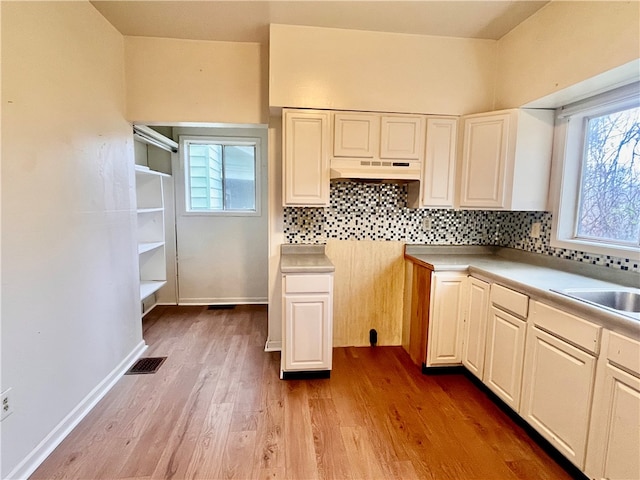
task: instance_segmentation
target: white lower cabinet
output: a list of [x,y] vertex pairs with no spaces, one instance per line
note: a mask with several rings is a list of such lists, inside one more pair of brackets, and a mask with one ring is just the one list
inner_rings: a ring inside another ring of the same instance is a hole
[[590,478],[615,480],[640,478],[640,341],[604,330],[603,334],[602,349],[603,353],[598,361],[597,374],[588,445],[585,471]]
[[514,411],[519,412],[526,331],[526,321],[500,309],[492,306],[490,310],[488,325],[485,366],[483,378],[483,382]]
[[281,365],[281,370],[285,372],[331,370],[332,366],[332,308],[333,274],[283,274],[284,306],[283,345]]
[[467,274],[452,272],[437,272],[432,275],[431,288],[431,296],[433,300],[431,304],[428,332],[427,367],[434,366],[460,365],[462,360],[462,329],[464,318]]
[[468,300],[463,332],[462,363],[470,372],[480,379],[482,379],[484,368],[486,335],[488,315],[490,284],[475,278],[469,276],[468,291]]

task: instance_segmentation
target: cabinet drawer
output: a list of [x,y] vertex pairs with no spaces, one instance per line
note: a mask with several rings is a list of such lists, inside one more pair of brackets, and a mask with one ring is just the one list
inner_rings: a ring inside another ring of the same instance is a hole
[[535,325],[544,330],[568,341],[590,352],[598,355],[600,344],[600,337],[601,327],[586,321],[580,318],[547,305],[534,301],[532,303],[532,317]]
[[609,337],[609,343],[606,354],[607,358],[612,362],[622,367],[627,369],[636,374],[640,374],[640,342],[613,332],[610,332]]
[[284,275],[284,293],[303,293],[326,292],[330,292],[332,284],[332,276],[326,274],[322,275],[318,274],[301,274],[297,275]]
[[490,299],[493,304],[518,316],[524,319],[527,319],[528,309],[528,303],[529,297],[525,295],[497,284],[492,284],[490,291]]

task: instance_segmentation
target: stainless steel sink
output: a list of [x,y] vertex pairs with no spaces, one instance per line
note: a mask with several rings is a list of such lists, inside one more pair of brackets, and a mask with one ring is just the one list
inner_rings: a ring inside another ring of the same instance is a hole
[[640,321],[640,290],[636,289],[615,290],[609,289],[566,289],[564,290],[557,290],[557,292],[582,301],[606,308],[629,316]]

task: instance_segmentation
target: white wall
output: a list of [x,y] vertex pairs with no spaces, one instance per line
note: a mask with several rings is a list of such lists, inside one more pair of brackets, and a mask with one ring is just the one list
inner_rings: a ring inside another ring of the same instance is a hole
[[[564,90],[638,59],[640,55],[640,3],[636,1],[626,2],[593,2],[583,1],[565,2],[561,1],[550,3],[498,41],[498,72],[496,86],[496,108],[517,107]],[[621,78],[604,76],[597,84],[586,85],[588,89],[596,92],[608,82],[621,80]],[[565,96],[565,103],[578,99]],[[578,94],[590,93],[582,87]],[[635,74],[637,79],[639,69],[636,63]]]
[[12,471],[25,476],[83,413],[104,386],[143,348],[139,310],[136,255],[134,238],[135,212],[133,205],[133,144],[130,126],[125,119],[124,40],[88,2],[2,2],[2,312],[2,390],[11,387],[15,412],[1,423],[2,479]]
[[273,107],[294,107],[440,114],[459,114],[490,110],[493,102],[496,60],[496,41],[384,33],[326,28],[271,25],[269,59],[269,105]]
[[212,122],[246,124],[266,124],[268,120],[267,111],[267,66],[265,49],[256,43],[243,43],[185,40],[141,37],[125,37],[127,105],[128,117],[131,121],[143,123],[170,124],[177,122]]

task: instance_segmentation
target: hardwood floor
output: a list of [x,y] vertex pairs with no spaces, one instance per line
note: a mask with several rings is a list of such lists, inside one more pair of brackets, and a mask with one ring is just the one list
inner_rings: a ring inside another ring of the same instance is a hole
[[330,380],[279,380],[280,353],[264,353],[267,323],[266,306],[243,306],[230,310],[208,310],[204,307],[158,307],[144,319],[144,337],[150,347],[145,356],[168,356],[157,374],[125,376],[35,472],[32,479],[200,478],[379,479],[560,479],[571,477],[463,375],[423,376],[401,347],[335,348],[334,367]]

